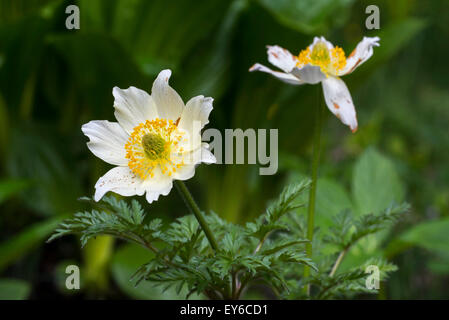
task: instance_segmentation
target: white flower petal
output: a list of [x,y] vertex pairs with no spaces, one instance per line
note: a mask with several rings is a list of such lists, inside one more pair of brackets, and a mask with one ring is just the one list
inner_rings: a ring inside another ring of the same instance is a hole
[[117,87],[113,87],[113,95],[115,99],[114,103],[115,113],[114,112],[116,118],[120,124],[128,133],[132,133],[133,130],[137,125],[146,121],[154,119],[158,117],[156,107],[151,96],[146,92],[140,89],[131,86],[127,89],[121,89]]
[[259,71],[271,74],[272,75],[284,82],[294,85],[300,85],[305,83],[291,74],[275,71],[274,71],[267,67],[263,65],[256,63],[248,70],[251,72],[255,71]]
[[309,64],[307,64],[301,68],[295,67],[292,71],[291,73],[305,83],[312,84],[316,84],[326,79],[326,75],[322,72],[320,67],[318,66],[313,66]]
[[348,74],[352,72],[359,66],[367,60],[373,55],[373,46],[380,46],[379,42],[381,38],[377,37],[364,37],[363,39],[357,46],[353,51],[347,58],[345,67],[337,75],[344,75]]
[[206,143],[202,143],[201,152],[201,162],[209,164],[214,163],[216,163],[216,159],[214,155],[210,152],[209,147],[210,146]]
[[193,177],[195,173],[195,165],[191,164],[187,165],[185,165],[178,169],[173,175],[174,179],[179,180],[187,180]]
[[183,132],[182,138],[178,143],[178,148],[181,149],[182,147],[182,153],[187,153],[197,149],[200,148],[202,140],[201,141],[202,138],[200,133],[198,130],[198,133],[194,134],[190,132],[185,130],[180,129],[178,130]]
[[323,36],[319,37],[315,36],[313,42],[308,46],[308,50],[309,48],[310,52],[312,52],[314,47],[318,42],[322,42],[326,44],[327,48],[330,50],[334,48],[334,45],[330,42],[326,40]]
[[209,97],[205,97],[201,95],[193,98],[188,101],[183,111],[179,122],[178,127],[185,130],[193,135],[198,134],[203,127],[209,122],[208,117],[213,108],[212,103],[213,103],[213,99]]
[[148,203],[152,203],[153,201],[157,201],[160,195],[164,195],[165,196],[169,194],[172,188],[172,184],[171,186],[168,186],[164,189],[160,191],[154,191],[156,192],[150,191],[146,191],[146,199]]
[[128,161],[125,157],[127,155],[124,147],[128,139],[128,135],[119,124],[115,122],[103,121],[98,120],[96,121],[91,121],[88,123],[83,125],[81,129],[83,132],[90,140],[87,144],[88,147],[93,154],[107,163],[115,165],[127,165]]
[[276,45],[274,46],[267,46],[268,59],[270,63],[287,73],[290,73],[292,69],[296,66],[297,58],[291,54],[288,50]]
[[160,187],[156,189],[150,189],[146,191],[146,199],[148,203],[152,203],[154,201],[158,200],[158,199],[160,195],[167,196],[170,192],[173,186],[173,181],[171,180],[167,180],[167,183],[163,185],[160,185]]
[[181,98],[175,90],[169,86],[168,82],[171,75],[171,71],[167,69],[160,72],[158,76],[154,82],[152,88],[152,96],[157,108],[158,114],[160,118],[170,120],[176,121],[181,115],[183,111],[184,104]]
[[326,44],[327,48],[330,50],[334,48],[334,45],[330,42],[326,40],[323,36],[319,37],[315,37],[314,40],[313,45],[314,45],[318,42],[322,42]]
[[329,110],[339,118],[343,123],[351,128],[352,132],[356,131],[358,126],[357,121],[355,108],[349,91],[347,87],[343,81],[339,77],[330,77],[322,82],[323,89],[324,93],[325,101]]
[[173,177],[163,173],[159,167],[153,170],[154,177],[149,178],[143,182],[143,186],[146,191],[146,200],[150,203],[157,200],[161,194],[165,196],[169,194],[173,186]]
[[145,191],[142,180],[135,175],[129,168],[124,166],[122,167],[116,167],[110,170],[103,176],[98,180],[95,186],[96,191],[94,197],[95,201],[99,201],[106,193],[110,191],[114,192],[123,196],[130,196],[137,195],[141,196]]
[[207,143],[202,143],[201,147],[184,155],[185,161],[185,165],[181,166],[173,175],[173,178],[179,180],[187,180],[193,177],[195,173],[195,169],[196,165],[202,162],[210,164],[212,163],[216,163],[216,159],[214,155],[208,150],[209,146]]

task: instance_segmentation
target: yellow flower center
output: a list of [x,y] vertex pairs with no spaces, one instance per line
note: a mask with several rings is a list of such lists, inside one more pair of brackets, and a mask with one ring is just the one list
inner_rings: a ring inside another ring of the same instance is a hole
[[329,50],[325,42],[319,41],[313,46],[312,51],[309,46],[307,49],[302,50],[298,56],[298,60],[297,65],[300,68],[308,64],[319,66],[322,72],[328,76],[329,74],[336,75],[339,71],[345,67],[346,63],[346,58],[343,49],[337,46]]
[[126,154],[128,161],[128,165],[132,172],[144,180],[149,177],[154,177],[154,169],[160,167],[162,173],[170,176],[185,163],[182,158],[183,147],[179,147],[179,142],[181,141],[183,134],[178,128],[176,123],[171,120],[161,119],[156,119],[152,120],[148,120],[144,123],[141,123],[134,128],[125,146]]

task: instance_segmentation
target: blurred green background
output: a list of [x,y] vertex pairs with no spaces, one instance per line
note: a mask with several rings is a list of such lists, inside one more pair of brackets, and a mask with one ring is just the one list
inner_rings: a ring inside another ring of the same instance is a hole
[[[392,200],[410,202],[412,210],[391,233],[362,242],[352,250],[346,261],[357,261],[363,255],[388,257],[400,267],[375,298],[410,299],[449,298],[449,85],[448,69],[449,2],[445,0],[421,1],[414,0],[378,1],[332,0],[170,0],[80,0],[76,1],[0,0],[0,299],[181,298],[170,291],[163,293],[148,283],[133,287],[128,279],[136,269],[152,257],[142,249],[107,237],[98,238],[81,251],[77,237],[64,238],[49,244],[44,243],[60,220],[85,207],[76,198],[93,195],[95,182],[110,167],[90,153],[80,128],[82,124],[95,119],[114,120],[112,88],[134,86],[149,91],[158,72],[166,67],[174,70],[170,83],[185,100],[200,94],[215,97],[209,128],[279,128],[279,172],[272,176],[258,176],[258,165],[202,165],[187,184],[203,209],[213,210],[226,219],[241,223],[257,216],[287,182],[308,174],[318,86],[289,86],[265,74],[247,72],[255,61],[268,65],[265,44],[279,44],[296,54],[310,43],[315,35],[323,35],[349,53],[364,36],[381,36],[381,45],[370,60],[344,79],[350,90],[358,113],[359,129],[355,135],[327,111],[318,191],[317,225],[325,228],[331,216],[346,208],[359,212],[375,212]],[[150,206],[139,199],[151,215],[170,221],[187,213],[178,195],[173,192]],[[81,271],[81,291],[71,291],[64,288],[67,264],[79,264]],[[375,3],[380,9],[381,29],[369,31],[365,27],[365,7]],[[80,30],[67,30],[65,7],[76,3],[80,9]]]

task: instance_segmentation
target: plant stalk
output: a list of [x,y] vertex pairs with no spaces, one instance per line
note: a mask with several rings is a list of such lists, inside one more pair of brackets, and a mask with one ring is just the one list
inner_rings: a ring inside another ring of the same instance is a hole
[[213,250],[216,251],[218,250],[217,242],[208,225],[203,215],[195,201],[186,186],[183,182],[179,180],[175,180],[174,182],[177,189],[181,195],[190,211],[194,214],[199,224],[206,236]]
[[[308,258],[312,259],[312,244],[314,228],[314,222],[317,186],[318,170],[320,158],[321,144],[321,135],[323,119],[323,110],[321,100],[321,86],[318,86],[318,105],[316,111],[316,119],[314,137],[313,144],[312,167],[312,180],[309,195],[308,217],[307,220],[307,238],[310,242],[306,243],[306,254]],[[305,265],[304,270],[304,280],[310,276],[310,267]],[[304,289],[307,295],[310,295],[310,285],[308,284]]]
[[333,277],[335,274],[345,255],[348,250],[348,248],[345,248],[344,250],[340,252],[339,256],[338,256],[336,261],[332,268],[331,272],[329,273],[329,277]]

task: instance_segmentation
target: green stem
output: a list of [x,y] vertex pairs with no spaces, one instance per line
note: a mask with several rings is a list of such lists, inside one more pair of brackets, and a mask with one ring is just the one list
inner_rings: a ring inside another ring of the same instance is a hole
[[175,180],[174,182],[177,189],[181,195],[190,211],[194,214],[198,222],[205,234],[210,244],[214,251],[218,251],[218,246],[216,240],[211,231],[204,217],[195,201],[186,186],[183,182],[179,180]]
[[[317,182],[319,162],[320,158],[321,140],[321,135],[323,118],[322,114],[321,91],[322,91],[321,86],[318,86],[319,95],[318,98],[318,104],[316,112],[316,120],[314,136],[313,147],[312,172],[312,181],[310,190],[309,195],[308,218],[307,231],[307,239],[311,241],[306,244],[306,254],[308,258],[312,258],[312,244],[314,228],[314,220],[315,210],[316,196]],[[305,265],[304,270],[304,278],[307,279],[310,275],[310,267]],[[310,285],[306,285],[305,290],[306,294],[310,296]]]
[[339,256],[338,256],[336,261],[332,268],[330,274],[329,272],[329,277],[333,277],[335,274],[345,255],[349,248],[345,248],[342,252],[340,252]]

